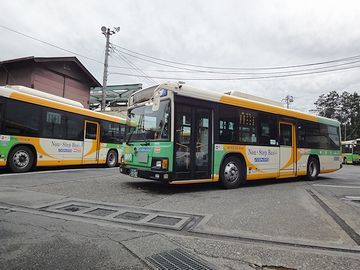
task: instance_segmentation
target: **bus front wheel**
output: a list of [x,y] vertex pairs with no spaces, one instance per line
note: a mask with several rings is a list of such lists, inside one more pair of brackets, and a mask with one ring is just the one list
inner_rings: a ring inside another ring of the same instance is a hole
[[238,187],[245,182],[245,167],[243,163],[239,158],[234,156],[230,156],[225,159],[222,164],[220,174],[220,180],[224,188],[229,189],[237,188]]
[[107,167],[111,168],[114,167],[118,164],[118,155],[116,151],[114,150],[110,150],[107,155],[106,162]]
[[27,146],[16,146],[10,153],[8,159],[8,163],[9,167],[12,172],[20,173],[27,172],[33,167],[35,160],[33,151]]
[[320,168],[318,159],[314,157],[310,157],[308,162],[307,169],[307,178],[312,181],[317,179],[320,171]]

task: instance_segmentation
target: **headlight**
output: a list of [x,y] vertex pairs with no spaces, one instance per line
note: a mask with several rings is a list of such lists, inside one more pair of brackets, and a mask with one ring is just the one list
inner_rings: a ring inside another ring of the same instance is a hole
[[168,159],[166,158],[153,158],[152,161],[152,169],[157,170],[167,170],[168,168]]
[[158,168],[161,168],[162,166],[162,161],[161,160],[157,160],[156,163],[156,165],[154,165]]

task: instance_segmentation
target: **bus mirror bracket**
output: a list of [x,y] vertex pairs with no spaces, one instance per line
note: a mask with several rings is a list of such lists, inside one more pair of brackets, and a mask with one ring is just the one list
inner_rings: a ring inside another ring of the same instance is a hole
[[160,97],[159,95],[155,95],[153,99],[152,111],[154,111],[154,112],[159,110],[160,104]]

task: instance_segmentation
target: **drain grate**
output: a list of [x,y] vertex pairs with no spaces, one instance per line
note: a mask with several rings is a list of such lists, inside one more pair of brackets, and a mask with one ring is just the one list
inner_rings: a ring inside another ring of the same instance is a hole
[[65,200],[42,206],[41,209],[44,211],[81,217],[89,219],[104,220],[112,222],[131,224],[142,226],[147,226],[177,230],[185,230],[187,231],[191,230],[201,222],[204,219],[205,215],[200,215],[151,209],[129,206],[111,203],[98,202],[94,201],[75,199],[65,199]]
[[100,208],[97,208],[97,209],[84,213],[85,214],[93,215],[98,216],[104,217],[114,213],[118,211],[114,210]]
[[127,212],[123,213],[114,217],[114,218],[125,219],[125,220],[138,221],[143,219],[148,216],[148,214],[144,214],[135,212]]
[[86,206],[81,205],[77,205],[73,204],[65,207],[58,208],[58,210],[62,210],[70,212],[76,212],[86,209],[91,208]]
[[212,270],[215,268],[212,268],[204,262],[183,250],[179,249],[173,250],[159,253],[146,258],[148,261],[158,269],[163,270],[186,270]]
[[149,223],[152,223],[164,225],[169,225],[173,226],[175,225],[183,219],[171,217],[165,216],[157,216],[149,221]]

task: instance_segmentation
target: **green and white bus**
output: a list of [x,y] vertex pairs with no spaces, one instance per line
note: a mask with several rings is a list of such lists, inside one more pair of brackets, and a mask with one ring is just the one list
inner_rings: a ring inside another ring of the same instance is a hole
[[342,159],[344,164],[359,164],[360,162],[360,138],[357,138],[359,139],[344,141],[342,141]]
[[35,167],[44,166],[56,166],[90,164],[106,164],[110,167],[116,166],[119,162],[120,153],[125,130],[126,120],[121,118],[84,109],[81,103],[22,86],[5,86],[0,88],[0,167],[7,167],[14,172],[26,172]]
[[238,92],[221,93],[200,89],[177,83],[166,83],[138,91],[129,98],[128,120],[135,129],[126,136],[120,167],[120,172],[131,176],[151,179],[173,184],[212,182],[221,182],[225,188],[235,188],[247,181],[270,178],[288,178],[300,176],[306,176],[311,179],[316,179],[319,173],[333,172],[341,168],[341,151],[339,121],[284,108],[272,101],[249,95],[245,95]]

